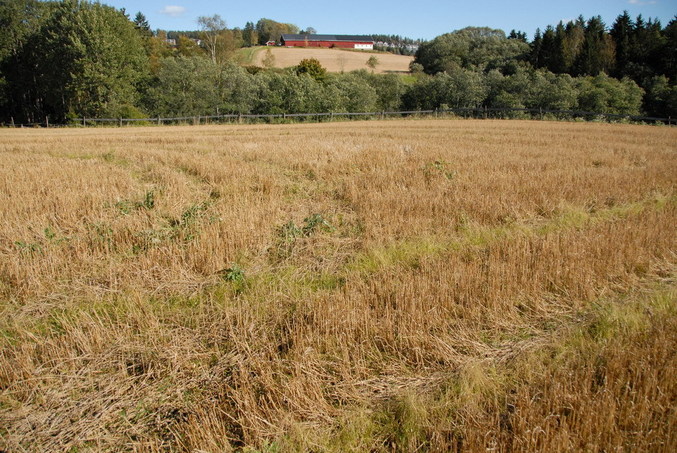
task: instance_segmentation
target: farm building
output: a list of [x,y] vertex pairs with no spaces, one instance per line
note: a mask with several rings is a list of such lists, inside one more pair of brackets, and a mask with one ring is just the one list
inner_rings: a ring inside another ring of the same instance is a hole
[[296,34],[282,34],[280,40],[281,45],[288,47],[322,47],[333,48],[331,47],[368,50],[372,50],[374,45],[373,39],[369,36],[347,35],[326,35],[314,34],[310,35]]

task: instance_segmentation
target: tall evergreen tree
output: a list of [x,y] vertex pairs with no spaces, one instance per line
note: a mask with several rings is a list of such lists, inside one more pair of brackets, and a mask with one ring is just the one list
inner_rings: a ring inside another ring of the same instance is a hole
[[677,17],[675,17],[667,25],[663,32],[665,39],[664,48],[661,53],[663,55],[662,62],[662,68],[661,72],[669,78],[673,85],[677,85]]
[[664,56],[662,53],[666,41],[659,21],[650,19],[646,23],[640,15],[635,22],[631,42],[631,63],[629,66],[629,76],[639,83],[643,83],[655,75],[663,65],[662,63]]
[[628,75],[628,67],[631,61],[631,38],[633,31],[634,23],[626,10],[623,14],[618,16],[611,28],[610,34],[614,40],[616,51],[616,57],[615,68],[613,74],[616,77],[621,78]]
[[564,72],[565,68],[564,65],[563,50],[564,28],[562,23],[560,22],[556,29],[549,25],[543,35],[542,52],[542,66],[553,72],[557,73]]
[[243,46],[248,47],[254,46],[258,44],[258,39],[255,27],[252,22],[247,22],[243,30],[242,36],[243,40]]
[[570,22],[565,26],[562,44],[563,71],[572,75],[575,71],[574,67],[583,46],[583,43],[585,39],[585,22],[582,16],[574,22]]
[[575,70],[578,75],[597,75],[603,72],[608,73],[613,67],[615,56],[615,52],[613,42],[606,33],[605,29],[605,25],[600,16],[596,16],[589,19],[586,25],[583,44],[579,55],[575,64]]
[[153,35],[149,24],[144,14],[138,11],[134,20],[135,29],[136,28],[143,38],[149,38]]
[[536,68],[543,67],[543,57],[542,53],[543,45],[543,39],[540,28],[537,28],[535,34],[534,39],[530,45],[530,51],[529,60],[532,65]]
[[512,29],[508,36],[508,39],[516,39],[526,43],[528,42],[526,33],[525,32],[517,31],[514,29]]

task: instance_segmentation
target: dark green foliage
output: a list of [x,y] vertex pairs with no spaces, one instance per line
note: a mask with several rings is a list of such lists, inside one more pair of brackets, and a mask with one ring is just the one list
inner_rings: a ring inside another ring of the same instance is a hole
[[287,113],[299,113],[331,111],[331,96],[325,96],[325,90],[322,84],[306,74],[297,75],[295,71],[293,72],[280,73],[270,72],[261,74],[259,79],[254,79],[262,82],[262,93],[261,100],[257,107],[257,112],[278,114]]
[[644,109],[648,115],[656,116],[667,115],[674,118],[677,117],[677,86],[673,83],[665,76],[661,75],[649,79],[645,84],[646,94],[644,100]]
[[203,57],[179,57],[177,58],[166,58],[161,61],[155,85],[149,90],[147,102],[152,106],[151,110],[154,114],[170,116],[187,116],[215,114],[218,106],[217,88],[218,68],[211,60]]
[[118,201],[115,205],[119,210],[121,214],[129,214],[135,210],[152,210],[155,206],[155,192],[152,190],[146,192],[142,201],[138,201],[124,200]]
[[616,77],[622,77],[627,75],[627,70],[629,65],[632,60],[631,49],[631,41],[634,27],[634,23],[626,10],[622,15],[618,16],[611,29],[610,34],[615,44],[616,60],[616,65],[613,74]]
[[336,111],[357,112],[373,112],[378,110],[379,106],[379,97],[375,88],[369,83],[370,75],[365,71],[357,71],[352,73],[338,75],[332,78],[329,84],[331,89],[333,89],[337,96]]
[[314,58],[304,59],[297,65],[296,70],[297,74],[306,74],[308,75],[317,81],[322,81],[326,76],[327,72],[320,62],[320,61]]
[[604,24],[599,16],[590,19],[587,23],[584,35],[583,45],[574,65],[574,71],[576,75],[591,75],[595,76],[601,73],[610,73],[615,64],[615,50],[613,41],[610,35],[606,33]]
[[550,110],[568,110],[577,108],[578,91],[575,84],[575,79],[566,74],[557,75],[545,70],[536,71],[530,68],[519,68],[514,74],[504,75],[497,71],[492,71],[486,75],[489,92],[486,102],[486,106],[501,108],[526,108]]
[[664,31],[665,42],[664,51],[661,59],[662,67],[662,71],[657,71],[664,75],[672,82],[673,86],[677,83],[677,17],[670,21]]
[[296,225],[293,221],[289,221],[289,222],[281,226],[278,230],[278,234],[283,241],[287,242],[294,241],[298,237],[302,237],[303,233],[302,229],[296,226]]
[[29,7],[15,8],[16,3],[2,5],[0,16],[5,17],[21,11],[24,19],[10,28],[14,30],[9,40],[9,54],[0,65],[7,89],[7,112],[21,121],[41,121],[48,115],[55,122],[62,122],[73,116],[119,116],[120,110],[138,102],[137,85],[145,74],[147,63],[140,36],[134,25],[122,12],[100,4],[70,0],[60,3],[33,4]]
[[[657,116],[675,116],[674,105],[670,100],[670,93],[675,86],[677,78],[677,24],[674,19],[663,29],[660,22],[652,19],[646,20],[640,15],[634,21],[626,11],[618,16],[608,31],[599,16],[593,17],[586,21],[581,17],[564,25],[560,24],[556,28],[548,27],[543,35],[538,30],[531,45],[530,62],[537,68],[545,68],[556,73],[566,73],[576,76],[596,76],[602,74],[609,74],[620,80],[627,76],[647,92],[644,102],[645,113]],[[587,94],[583,94],[583,104],[590,106],[602,106],[606,104],[601,94],[590,95],[590,89]],[[635,107],[619,109],[636,111]]]
[[195,223],[199,218],[203,216],[204,212],[209,208],[210,202],[206,201],[192,205],[183,212],[180,220],[178,224],[179,226],[186,227],[191,225]]
[[458,31],[439,36],[432,41],[421,44],[415,56],[415,62],[422,65],[426,73],[431,74],[442,72],[452,72],[457,69],[469,69],[486,70],[503,67],[509,60],[525,58],[530,48],[526,43],[515,39],[508,39],[503,31],[487,28],[469,27]]
[[386,74],[382,75],[372,75],[368,76],[367,82],[374,90],[377,96],[376,103],[376,109],[379,111],[396,111],[400,108],[401,98],[406,89],[405,85],[400,76],[393,74]]
[[579,107],[583,111],[628,115],[637,115],[640,113],[642,98],[645,91],[629,78],[625,78],[620,81],[602,74],[594,77],[577,78]]
[[224,280],[234,282],[243,282],[245,277],[244,269],[240,267],[236,262],[230,267],[222,271],[221,274]]
[[302,228],[303,236],[309,236],[318,230],[326,231],[330,232],[333,231],[333,228],[329,222],[320,214],[315,213],[304,219],[305,224]]
[[278,228],[278,235],[284,242],[292,242],[298,238],[311,236],[318,231],[333,232],[334,228],[321,214],[315,213],[305,218],[303,226],[298,227],[292,220]]
[[304,218],[304,225],[298,226],[291,220],[277,229],[278,243],[277,242],[276,259],[285,259],[289,257],[294,250],[298,240],[312,236],[317,233],[322,231],[327,232],[333,232],[335,228],[320,214],[316,213]]
[[[159,32],[154,37],[146,18],[140,11],[131,21],[124,12],[101,4],[75,0],[61,1],[5,0],[0,5],[0,122],[31,123],[66,123],[74,117],[100,118],[189,117],[234,113],[243,114],[280,114],[333,112],[370,112],[446,108],[506,107],[552,110],[580,109],[610,113],[675,116],[677,105],[677,20],[672,20],[664,29],[656,19],[631,18],[627,12],[618,17],[608,31],[599,16],[545,27],[529,44],[523,32],[513,30],[507,37],[502,30],[472,27],[444,34],[427,43],[397,36],[374,36],[387,49],[403,54],[419,46],[411,66],[413,77],[371,74],[365,70],[344,74],[329,74],[318,60],[308,59],[291,69],[242,68],[232,60],[234,48],[278,39],[281,33],[298,33],[298,27],[266,19],[248,23],[243,29],[229,30],[217,15],[214,24],[202,22],[213,44],[211,54],[190,39],[200,36],[199,32]],[[165,43],[166,36],[178,40],[174,48]]]
[[242,33],[243,45],[245,47],[249,47],[254,46],[258,44],[258,37],[253,22],[247,22]]
[[460,69],[449,73],[443,72],[432,77],[420,79],[416,84],[409,88],[403,96],[403,104],[406,109],[417,109],[426,110],[439,108],[444,105],[453,108],[473,108],[482,105],[488,94],[488,88],[486,82],[486,76],[482,72],[465,69]]
[[152,32],[149,24],[144,14],[138,12],[135,17],[134,22],[135,27],[142,37],[146,39],[152,37]]
[[326,220],[322,214],[315,213],[303,219],[303,225],[299,227],[291,220],[283,225],[278,230],[278,234],[280,238],[286,241],[292,241],[297,238],[310,236],[319,231],[325,231],[330,232],[334,231],[334,227]]
[[508,39],[516,39],[526,43],[528,42],[526,33],[521,31],[517,31],[513,29],[508,36]]
[[264,45],[269,41],[274,41],[278,42],[281,35],[284,34],[295,34],[299,32],[299,28],[293,24],[281,23],[270,19],[262,18],[257,22],[254,30],[258,39],[258,44]]

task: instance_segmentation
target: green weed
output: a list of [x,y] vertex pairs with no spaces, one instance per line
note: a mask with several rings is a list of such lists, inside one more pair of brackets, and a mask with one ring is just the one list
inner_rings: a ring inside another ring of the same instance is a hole
[[30,254],[41,253],[43,252],[43,248],[41,244],[36,242],[31,243],[22,241],[15,241],[15,245],[18,249],[20,251],[24,253]]
[[149,210],[153,209],[156,205],[156,194],[154,190],[149,190],[151,191],[146,191],[143,200],[139,201],[121,200],[115,203],[115,207],[124,215],[127,215],[136,210]]
[[452,180],[456,177],[457,173],[456,171],[449,169],[449,163],[443,160],[436,160],[432,162],[425,165],[421,168],[423,171],[426,181],[430,181],[435,175],[440,175],[444,177],[448,180]]
[[227,268],[219,272],[220,275],[223,280],[231,283],[236,296],[239,295],[246,289],[245,271],[239,264],[235,263],[228,268]]
[[318,230],[320,230],[328,232],[332,232],[334,229],[330,223],[320,214],[312,214],[312,215],[304,219],[305,224],[302,229],[304,236],[309,236]]

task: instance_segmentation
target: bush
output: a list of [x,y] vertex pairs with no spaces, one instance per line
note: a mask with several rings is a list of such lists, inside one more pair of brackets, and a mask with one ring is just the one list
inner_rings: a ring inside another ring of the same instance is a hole
[[320,61],[314,58],[308,59],[303,59],[296,68],[297,74],[307,74],[317,81],[321,81],[324,80],[327,74],[327,70],[321,65]]

